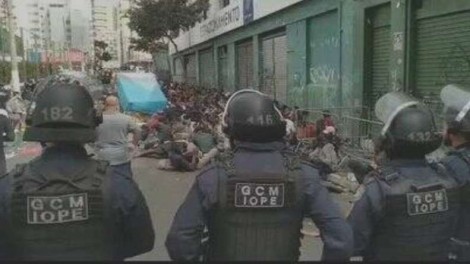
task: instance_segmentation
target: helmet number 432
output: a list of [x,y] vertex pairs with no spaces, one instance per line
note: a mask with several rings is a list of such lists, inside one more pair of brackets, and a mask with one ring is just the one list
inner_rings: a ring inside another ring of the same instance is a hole
[[46,108],[41,111],[46,121],[68,120],[73,120],[73,111],[71,107],[53,107],[49,108]]

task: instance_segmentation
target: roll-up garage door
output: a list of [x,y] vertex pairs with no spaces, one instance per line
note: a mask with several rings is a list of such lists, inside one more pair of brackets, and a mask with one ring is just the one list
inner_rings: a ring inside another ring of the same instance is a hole
[[228,91],[228,71],[227,50],[227,46],[223,46],[218,48],[218,88],[224,91]]
[[[470,10],[460,12],[444,14],[419,18],[416,21],[416,40],[415,53],[416,58],[415,85],[415,95],[423,99],[425,103],[429,105],[434,112],[438,114],[442,113],[442,105],[439,97],[441,89],[446,85],[452,83],[470,87]],[[441,4],[446,5],[448,1],[442,1]]]
[[189,84],[196,84],[197,81],[196,56],[195,54],[193,54],[185,56],[185,82]]
[[200,85],[207,88],[215,88],[214,86],[215,75],[214,58],[212,49],[207,49],[199,52],[200,60],[200,65],[199,69],[200,75]]
[[286,34],[281,34],[283,35],[271,36],[263,39],[262,42],[262,82],[261,91],[270,95],[277,100],[283,103],[286,103],[287,98],[287,43]]
[[241,89],[254,88],[253,81],[253,45],[251,40],[237,45],[237,89]]
[[379,98],[390,90],[389,74],[390,70],[391,44],[391,10],[390,3],[373,8],[367,11],[366,26],[366,45],[365,56],[366,60],[364,96],[364,105],[368,106],[372,110],[374,107],[375,103]]

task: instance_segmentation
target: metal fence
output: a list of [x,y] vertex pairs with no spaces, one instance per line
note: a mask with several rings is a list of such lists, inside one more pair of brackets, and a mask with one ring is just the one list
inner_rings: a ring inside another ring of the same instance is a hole
[[[296,112],[294,123],[295,122],[298,130],[303,128],[308,124],[316,124],[318,120],[322,119],[324,114],[329,114],[336,127],[337,135],[342,139],[344,151],[357,153],[357,155],[364,156],[370,156],[373,152],[373,139],[379,136],[383,124],[375,119],[374,114],[366,107],[354,107],[350,108],[340,107],[338,108],[306,109],[298,109]],[[300,137],[299,140],[308,140],[311,138]],[[321,131],[316,131],[316,134],[321,133]]]

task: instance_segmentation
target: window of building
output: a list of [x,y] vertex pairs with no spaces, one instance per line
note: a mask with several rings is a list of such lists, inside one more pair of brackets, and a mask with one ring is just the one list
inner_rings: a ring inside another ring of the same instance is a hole
[[230,0],[220,0],[220,4],[221,8],[223,8],[229,5],[230,4]]

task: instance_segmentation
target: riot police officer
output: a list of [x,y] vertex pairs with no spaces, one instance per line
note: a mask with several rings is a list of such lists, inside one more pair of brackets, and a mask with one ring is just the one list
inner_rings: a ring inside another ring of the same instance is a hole
[[354,256],[362,256],[365,261],[380,261],[384,260],[405,261],[432,260],[437,261],[445,261],[448,257],[450,235],[455,225],[459,208],[459,194],[456,182],[452,178],[444,169],[437,170],[429,166],[425,159],[425,155],[437,149],[441,143],[441,138],[438,133],[432,113],[414,99],[401,92],[391,92],[380,98],[376,105],[376,116],[385,123],[381,136],[381,151],[385,152],[387,158],[378,170],[367,176],[365,183],[365,190],[361,197],[355,204],[348,218],[354,232]]
[[84,144],[95,140],[95,129],[102,119],[93,108],[93,101],[85,87],[72,84],[62,84],[58,83],[44,89],[36,98],[24,137],[25,141],[47,142],[47,147],[41,156],[26,164],[19,165],[10,173],[0,178],[0,259],[19,260],[120,260],[152,250],[154,243],[154,233],[151,218],[144,198],[137,185],[131,178],[112,174],[107,163],[91,159],[84,148]]
[[[289,150],[283,140],[286,130],[282,116],[269,97],[255,90],[242,90],[233,94],[227,103],[223,117],[223,130],[230,138],[232,150],[221,155],[216,164],[205,169],[200,173],[185,200],[178,210],[166,240],[166,246],[172,260],[198,260],[202,253],[206,260],[286,260],[295,261],[299,259],[300,233],[304,217],[311,217],[319,229],[324,243],[323,260],[348,260],[352,249],[352,231],[343,218],[337,205],[331,200],[327,191],[320,183],[318,171],[308,164],[301,162],[295,154]],[[208,242],[204,244],[201,241],[206,227],[208,231]]]
[[444,114],[446,123],[445,136],[444,142],[453,149],[449,152],[447,157],[441,161],[451,173],[456,176],[456,180],[465,187],[463,189],[463,200],[461,216],[455,236],[452,240],[453,244],[453,254],[460,261],[470,261],[470,168],[470,116],[468,112],[470,108],[470,93],[469,91],[455,85],[447,85],[441,92],[441,99],[445,106],[445,112]]

